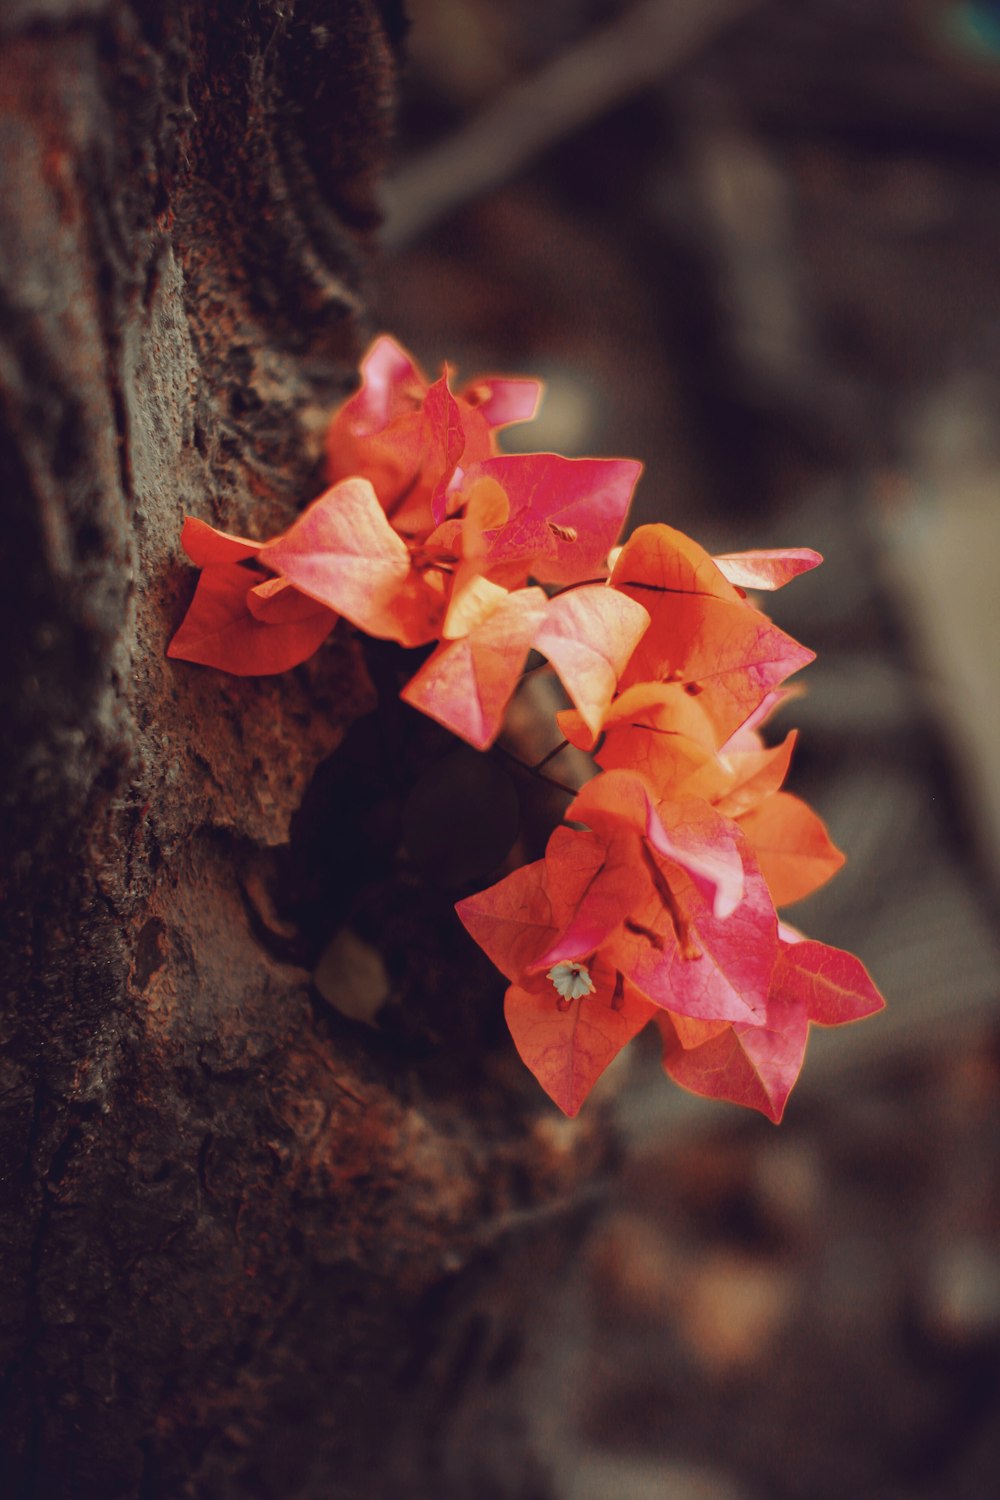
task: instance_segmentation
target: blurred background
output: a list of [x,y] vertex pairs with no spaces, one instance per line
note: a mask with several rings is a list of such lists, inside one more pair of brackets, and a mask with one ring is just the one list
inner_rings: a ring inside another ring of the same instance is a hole
[[1000,749],[1000,172],[1000,4],[965,0],[504,0],[413,0],[396,166],[389,184],[375,317],[434,374],[447,358],[464,378],[495,372],[542,374],[549,390],[537,423],[512,432],[508,446],[642,459],[646,466],[631,521],[667,520],[715,551],[784,545],[818,547],[826,564],[763,603],[778,622],[819,654],[775,728],[802,727],[790,785],[817,806],[850,862],[831,886],[789,914],[808,934],[859,953],[888,999],[887,1014],[857,1027],[813,1034],[805,1070],[780,1128],[730,1107],[692,1099],[665,1081],[642,1044],[601,1085],[625,1138],[620,1175],[535,1352],[537,1444],[566,1500],[752,1500],[756,1497],[986,1497],[1000,1492]]

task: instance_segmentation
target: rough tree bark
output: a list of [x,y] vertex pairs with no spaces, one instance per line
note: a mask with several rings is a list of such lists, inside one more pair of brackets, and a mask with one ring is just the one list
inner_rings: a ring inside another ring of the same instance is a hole
[[[341,630],[309,665],[279,678],[242,681],[163,659],[194,582],[176,540],[185,509],[229,528],[271,534],[319,490],[323,420],[350,385],[364,329],[363,278],[376,219],[371,188],[389,130],[399,20],[393,0],[8,0],[0,16],[0,460],[8,573],[1,595],[8,692],[2,715],[5,1041],[0,1076],[4,1193],[2,1205],[3,1495],[22,1497],[274,1497],[532,1495],[548,1492],[526,1432],[525,1334],[572,1248],[601,1143],[593,1133],[557,1130],[513,1080],[484,975],[450,921],[448,900],[394,867],[392,829],[409,776],[401,720],[369,717],[375,695],[358,643]],[[379,940],[403,1020],[389,1033],[351,1025],[317,998],[306,967],[345,914]]]

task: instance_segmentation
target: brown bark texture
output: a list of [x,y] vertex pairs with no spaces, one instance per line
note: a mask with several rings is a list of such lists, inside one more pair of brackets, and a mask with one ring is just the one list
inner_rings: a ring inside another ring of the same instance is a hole
[[[395,6],[370,0],[8,0],[0,12],[0,456],[7,573],[2,591],[3,1049],[0,1062],[2,1494],[19,1500],[326,1499],[356,1495],[545,1496],[543,1465],[532,1455],[530,1334],[578,1237],[600,1151],[599,1133],[557,1128],[519,1083],[500,1035],[495,985],[451,918],[452,893],[422,881],[397,859],[399,809],[435,743],[393,704],[394,655],[373,660],[390,691],[377,700],[361,643],[342,627],[312,662],[281,677],[243,680],[164,659],[195,582],[177,543],[185,511],[236,531],[271,535],[320,490],[323,423],[350,387],[365,334],[364,282],[377,221],[372,183],[386,151],[401,25]],[[392,988],[392,1026],[349,1022],[311,986],[310,967],[344,921],[378,950]]]

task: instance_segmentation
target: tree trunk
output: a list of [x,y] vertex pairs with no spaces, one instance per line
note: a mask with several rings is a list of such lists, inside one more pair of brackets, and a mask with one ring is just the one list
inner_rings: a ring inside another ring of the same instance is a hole
[[[194,584],[177,542],[185,510],[231,530],[271,535],[320,490],[323,422],[350,387],[364,334],[363,281],[374,226],[373,179],[385,152],[400,26],[392,0],[8,0],[0,25],[0,451],[9,576],[0,598],[10,691],[2,717],[6,1006],[0,1106],[4,1175],[1,1305],[4,1496],[321,1500],[356,1495],[522,1496],[548,1493],[529,1436],[526,1338],[576,1240],[601,1146],[599,1131],[558,1128],[521,1086],[499,1032],[494,984],[451,919],[449,893],[422,884],[394,858],[400,804],[431,742],[383,693],[380,716],[360,645],[343,626],[310,664],[278,677],[242,680],[164,659]],[[378,1029],[344,1019],[310,985],[309,968],[343,922],[380,947],[397,1021]]]

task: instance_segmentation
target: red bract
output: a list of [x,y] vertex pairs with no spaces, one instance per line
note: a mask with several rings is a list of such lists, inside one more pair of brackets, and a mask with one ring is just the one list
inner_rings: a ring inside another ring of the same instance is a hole
[[583,787],[565,814],[568,819],[583,822],[609,842],[617,839],[624,833],[639,837],[657,854],[679,866],[694,883],[716,918],[729,918],[740,904],[744,891],[744,861],[734,832],[706,804],[692,799],[667,801],[656,799],[643,777],[624,769],[595,778]]
[[479,749],[489,748],[499,732],[507,706],[519,682],[528,651],[533,647],[548,657],[571,697],[589,722],[597,724],[615,686],[618,671],[649,622],[645,611],[600,585],[550,600],[537,586],[508,592],[480,577],[475,593],[466,594],[466,607],[454,629],[455,639],[445,640],[402,691],[401,697]]
[[591,733],[597,735],[611,704],[620,676],[649,623],[648,612],[636,602],[602,585],[591,585],[560,594],[551,600],[532,645],[550,661]]
[[408,354],[388,336],[376,339],[362,362],[362,388],[335,414],[327,435],[328,474],[333,482],[352,475],[364,475],[372,482],[379,500],[399,532],[409,536],[425,535],[445,514],[443,497],[459,463],[466,468],[496,453],[493,434],[500,427],[533,418],[541,391],[539,381],[489,377],[473,383],[456,397],[449,391],[447,373],[431,385]]
[[367,478],[342,480],[311,504],[286,532],[260,549],[259,560],[311,598],[337,611],[371,636],[392,639],[410,647],[435,639],[444,613],[445,579],[437,569],[415,567],[411,549],[390,525]]
[[168,646],[167,656],[241,675],[269,675],[287,670],[310,657],[333,630],[337,614],[296,591],[251,563],[258,558],[263,544],[220,531],[195,518],[186,517],[180,540],[186,552],[203,570],[186,617]]
[[746,603],[708,555],[690,539],[668,527],[655,525],[640,527],[621,550],[611,576],[611,585],[644,604],[651,616],[651,625],[637,648],[620,682],[623,689],[638,683],[680,682],[689,694],[699,696],[721,742],[730,736],[776,687],[815,656]]
[[[563,572],[571,571],[560,550],[579,551],[579,569],[585,576],[606,552],[607,508],[613,503],[618,520],[627,507],[639,466],[615,461],[568,461],[545,454],[479,465],[450,498],[456,513],[419,542],[400,537],[363,480],[345,480],[317,500],[283,537],[263,548],[259,558],[312,598],[333,608],[370,634],[413,646],[441,637],[441,646],[403,691],[404,698],[480,749],[493,743],[531,646],[549,656],[575,702],[596,726],[615,689],[618,676],[647,625],[649,616],[641,605],[599,586],[580,590],[581,597],[546,601],[540,590],[521,587],[542,556]],[[602,522],[582,537],[544,521],[545,506],[580,506],[593,493]]]
[[[659,798],[704,797],[718,812],[737,821],[753,849],[776,906],[788,904],[814,892],[840,869],[845,858],[831,841],[822,821],[799,797],[779,790],[787,772],[796,736],[793,730],[779,747],[765,748],[756,732],[743,728],[718,750],[714,747],[711,722],[699,697],[691,699],[679,684],[639,684],[622,692],[604,716],[604,739],[595,759],[606,770],[626,768],[640,771]],[[578,712],[566,711],[558,716],[560,725],[570,742],[586,748],[591,731]]]
[[400,693],[403,699],[481,750],[492,743],[500,729],[504,713],[518,682],[532,641],[543,620],[548,603],[540,588],[524,588],[509,594],[499,590],[499,598],[481,621],[472,626],[462,638],[445,643],[434,653]]
[[813,549],[793,549],[761,550],[717,555],[712,559],[728,582],[743,589],[774,590],[789,582],[795,577],[818,566],[822,561],[822,556]]
[[[595,731],[649,618],[641,603],[592,585],[577,598],[548,600],[528,577],[575,584],[602,575],[642,466],[627,460],[567,460],[552,454],[495,457],[493,433],[500,426],[532,416],[540,390],[537,381],[487,378],[454,397],[445,376],[430,386],[400,346],[385,338],[376,341],[364,363],[362,388],[333,418],[328,443],[333,473],[354,468],[309,506],[285,533],[262,543],[235,537],[189,517],[183,536],[188,552],[206,570],[188,617],[170,646],[171,654],[241,672],[278,670],[304,658],[322,640],[321,623],[339,614],[370,635],[413,647],[439,641],[439,647],[403,692],[407,700],[482,750],[494,741],[532,645],[548,655],[571,697]],[[216,571],[252,560],[273,574],[304,603],[265,609],[263,599],[240,600],[236,576]]]
[[336,613],[286,588],[278,596],[260,592],[279,580],[269,580],[266,575],[232,562],[204,568],[186,617],[167,649],[170,657],[220,669],[236,675],[268,675],[288,670],[313,654],[332,631],[337,619]]
[[767,1021],[762,1026],[731,1025],[693,1045],[695,1037],[689,1032],[685,1043],[669,1017],[656,1018],[664,1040],[663,1068],[674,1081],[694,1093],[755,1108],[776,1123],[780,1122],[789,1094],[801,1070],[808,1033],[808,1019],[803,1010],[776,994],[769,1003]]
[[[582,899],[593,872],[597,849],[591,837],[560,828],[551,839],[547,858],[519,869],[490,890],[459,904],[457,910],[467,929],[511,982],[505,997],[505,1015],[520,1057],[567,1116],[576,1114],[593,1084],[619,1051],[656,1011],[600,954],[592,957],[588,966],[561,965],[560,988],[550,976],[537,971],[537,960]],[[577,985],[573,975],[586,973]]]
[[656,1015],[656,1008],[599,956],[589,970],[594,990],[583,996],[560,997],[549,977],[538,976],[507,988],[504,1007],[505,1017],[519,1055],[555,1103],[570,1117],[575,1116],[596,1081],[627,1043]]
[[546,453],[499,457],[483,462],[467,472],[459,492],[450,498],[449,504],[461,504],[462,492],[483,479],[492,481],[505,493],[509,518],[487,538],[482,568],[490,574],[504,566],[516,580],[530,575],[540,582],[567,585],[605,576],[608,554],[621,530],[642,465],[634,461],[611,459],[570,459]]
[[[602,861],[570,921],[539,958],[539,965],[580,958],[599,948],[654,1003],[700,1019],[751,1020],[763,1013],[777,938],[777,922],[767,889],[737,828],[696,800],[654,805],[640,778],[628,772],[607,773],[588,784],[567,811],[567,817],[588,824],[601,850]],[[552,879],[560,878],[570,849],[555,845]],[[574,858],[581,858],[579,841]]]
[[833,1026],[862,1019],[884,1008],[884,1001],[862,963],[855,956],[825,944],[790,934],[788,928],[782,928],[777,981],[785,997],[793,997],[806,1011],[810,1022],[825,1026]]
[[764,1024],[707,1025],[661,1014],[655,1018],[664,1038],[664,1068],[672,1079],[695,1093],[755,1108],[778,1124],[789,1095],[802,1067],[809,1023],[830,1026],[862,1019],[881,1010],[885,1004],[862,964],[851,955],[818,942],[804,940],[789,944],[782,941],[773,971]]
[[[724,922],[711,918],[689,872],[675,861],[653,858],[638,836],[640,797],[610,774],[588,784],[567,815],[599,826],[602,832],[556,829],[543,860],[518,870],[490,889],[457,904],[464,926],[510,980],[504,1014],[521,1057],[563,1112],[574,1115],[603,1069],[646,1022],[655,1019],[665,1037],[664,1066],[673,1080],[700,1094],[756,1108],[777,1122],[802,1065],[809,1023],[835,1026],[881,1010],[883,1001],[859,961],[819,942],[780,940],[766,891],[743,849],[746,895]],[[691,858],[682,845],[710,850],[718,832],[704,807],[675,810],[668,838],[680,859]],[[616,828],[620,804],[632,804]]]
[[[604,769],[631,769],[639,772],[662,794],[681,790],[690,776],[716,757],[718,740],[714,726],[698,696],[689,695],[680,683],[638,683],[618,693],[602,718],[603,742],[594,757]],[[557,716],[558,725],[569,742],[581,749],[591,748],[597,732],[576,710],[563,710]]]
[[844,865],[844,855],[831,841],[822,821],[805,802],[790,793],[779,791],[763,800],[739,818],[740,825],[753,846],[776,905],[790,904],[811,894],[827,882]]
[[220,563],[235,562],[255,558],[262,547],[262,543],[221,531],[194,517],[186,516],[182,527],[181,544],[190,559],[200,568]]

